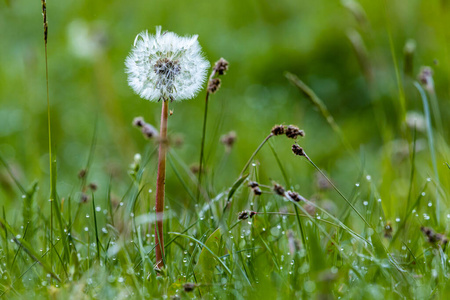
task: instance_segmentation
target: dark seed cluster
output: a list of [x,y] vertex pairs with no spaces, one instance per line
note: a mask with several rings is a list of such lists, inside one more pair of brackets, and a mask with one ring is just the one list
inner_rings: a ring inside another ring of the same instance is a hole
[[446,245],[448,242],[448,238],[443,234],[437,233],[436,234],[432,228],[422,226],[421,229],[421,230],[425,235],[427,237],[427,241],[432,244],[436,244],[439,243],[443,245]]
[[304,131],[299,129],[299,128],[293,125],[288,125],[290,126],[287,126],[285,133],[288,138],[296,139],[299,136],[304,137],[305,135]]
[[219,89],[221,84],[221,80],[218,78],[214,78],[209,81],[207,91],[212,94],[216,93]]
[[306,156],[304,151],[303,148],[296,144],[295,144],[293,145],[292,146],[292,151],[295,155],[302,156]]
[[259,184],[257,182],[251,181],[250,181],[248,185],[253,190],[254,194],[258,196],[262,194],[262,192],[260,188],[259,189]]
[[304,131],[299,129],[297,126],[291,125],[287,126],[283,125],[276,125],[272,128],[271,133],[272,135],[276,136],[285,134],[288,138],[297,139],[298,136],[304,137],[305,135]]
[[138,128],[141,128],[141,131],[144,136],[149,139],[153,138],[158,136],[158,133],[156,129],[150,124],[146,123],[143,117],[135,117],[133,121],[132,125]]
[[253,218],[257,213],[253,211],[243,211],[238,214],[238,220],[244,220],[249,218]]
[[285,189],[283,188],[284,187],[278,184],[276,182],[273,187],[273,191],[278,195],[283,196],[285,196]]
[[293,201],[298,202],[302,201],[306,201],[306,199],[304,197],[297,193],[292,191],[289,191],[286,193],[288,198],[289,198]]
[[216,62],[214,67],[213,69],[217,75],[224,75],[228,69],[228,67],[229,63],[223,58],[220,58],[219,61]]

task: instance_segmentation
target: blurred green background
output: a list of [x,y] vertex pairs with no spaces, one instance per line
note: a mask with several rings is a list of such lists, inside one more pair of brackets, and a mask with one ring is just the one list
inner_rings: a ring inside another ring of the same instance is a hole
[[[404,47],[408,40],[415,40],[413,79],[423,64],[432,66],[443,121],[449,118],[450,34],[450,3],[444,0],[346,1],[251,0],[197,1],[184,0],[162,1],[47,1],[49,27],[48,50],[49,84],[53,132],[58,158],[58,192],[62,197],[76,192],[78,171],[86,165],[96,125],[97,141],[89,180],[97,182],[104,196],[111,173],[113,193],[121,195],[130,182],[127,171],[135,153],[141,153],[154,147],[131,124],[133,118],[140,115],[155,126],[159,126],[160,104],[141,100],[127,85],[124,62],[138,33],[143,30],[154,32],[156,25],[180,35],[198,34],[200,43],[211,65],[222,56],[231,63],[229,71],[222,79],[222,89],[210,99],[206,145],[208,174],[215,173],[214,189],[220,192],[233,183],[247,160],[274,124],[296,124],[307,133],[300,142],[312,159],[332,176],[344,191],[349,191],[356,181],[363,159],[367,170],[378,184],[389,185],[381,192],[388,198],[404,193],[402,182],[398,191],[390,187],[397,175],[409,172],[391,154],[400,148],[390,141],[402,141],[406,131],[401,111],[398,77],[401,81],[405,96],[406,111],[423,111],[418,92],[404,76]],[[39,180],[41,198],[46,199],[48,192],[48,151],[44,48],[41,8],[41,1],[1,0],[0,5],[0,153],[21,181],[27,185],[34,180]],[[169,134],[184,141],[175,151],[188,166],[198,164],[205,93],[203,90],[196,99],[170,105],[174,112],[169,119]],[[273,138],[273,145],[298,191],[309,197],[313,190],[313,169],[302,161],[292,158],[290,151],[291,141]],[[311,104],[284,76],[285,70],[296,74],[321,97],[355,151],[350,154],[324,119]],[[281,180],[281,174],[270,149],[266,147],[258,156],[261,179]],[[8,207],[19,198],[2,168],[1,203]],[[180,185],[172,170],[168,167],[168,196],[177,199],[189,199]],[[228,158],[219,136],[233,130],[237,133],[237,141]],[[147,168],[149,186],[154,186],[156,161],[152,159]],[[422,176],[427,177],[432,173],[429,163],[424,163]],[[442,152],[438,162],[440,170],[447,154]],[[447,129],[438,137],[438,141],[447,139]],[[418,140],[426,136],[419,132]],[[429,153],[422,154],[428,161]]]

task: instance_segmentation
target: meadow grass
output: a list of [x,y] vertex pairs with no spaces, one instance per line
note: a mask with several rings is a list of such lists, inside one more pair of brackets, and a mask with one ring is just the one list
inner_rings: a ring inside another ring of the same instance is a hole
[[[3,206],[1,215],[0,296],[6,299],[154,298],[163,299],[337,299],[414,299],[445,298],[450,291],[448,280],[450,274],[447,250],[450,215],[447,196],[450,183],[449,149],[444,120],[440,115],[439,100],[431,75],[419,78],[421,82],[410,76],[410,69],[401,72],[392,37],[391,26],[387,17],[387,29],[397,87],[394,109],[395,120],[388,121],[384,104],[372,102],[373,122],[382,129],[378,154],[374,155],[347,136],[347,132],[316,92],[295,74],[286,72],[285,77],[297,90],[303,106],[316,108],[318,116],[337,139],[339,153],[329,153],[328,160],[345,155],[343,168],[331,167],[324,158],[316,162],[316,148],[326,151],[328,145],[313,146],[310,141],[320,134],[319,129],[289,136],[286,124],[274,124],[278,129],[249,124],[241,131],[250,131],[261,139],[251,150],[236,153],[243,167],[221,174],[233,157],[228,151],[219,154],[217,134],[221,122],[217,116],[211,116],[210,90],[206,94],[201,135],[199,168],[192,168],[168,130],[167,171],[173,175],[166,189],[164,224],[164,268],[157,269],[155,234],[156,213],[154,203],[158,143],[148,140],[127,170],[129,181],[118,182],[112,174],[105,188],[98,189],[90,172],[97,155],[98,127],[94,128],[86,162],[71,186],[71,192],[64,194],[57,193],[56,150],[52,140],[50,82],[46,68],[47,112],[49,147],[49,198],[39,191],[37,181],[29,182],[17,175],[11,163],[0,154],[0,163],[9,180],[4,185],[13,199],[20,199],[21,215],[14,214]],[[377,79],[358,36],[349,35],[372,95],[383,92],[372,83]],[[408,94],[422,102],[423,118],[408,118]],[[47,41],[45,37],[45,56],[47,62]],[[354,14],[361,13],[352,5]],[[240,149],[230,145],[229,151]]]

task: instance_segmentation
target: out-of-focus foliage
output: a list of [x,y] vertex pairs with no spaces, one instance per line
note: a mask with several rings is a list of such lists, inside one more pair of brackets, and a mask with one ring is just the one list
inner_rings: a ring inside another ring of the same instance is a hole
[[[146,192],[154,189],[156,175],[155,142],[146,140],[131,123],[134,117],[143,116],[146,121],[158,127],[161,105],[140,99],[127,84],[124,62],[138,33],[144,30],[154,31],[157,25],[181,35],[198,34],[200,43],[211,65],[222,56],[231,64],[219,91],[210,97],[206,139],[205,168],[206,192],[212,199],[232,186],[249,157],[275,124],[296,124],[307,133],[299,142],[314,162],[324,170],[357,207],[372,224],[382,220],[374,229],[380,229],[390,221],[399,226],[406,210],[416,201],[423,210],[420,221],[448,231],[448,224],[433,215],[437,199],[442,202],[438,212],[443,218],[448,212],[449,170],[445,164],[450,156],[448,145],[450,109],[450,3],[445,0],[343,1],[255,0],[194,1],[190,0],[153,1],[68,1],[48,1],[48,71],[53,135],[58,161],[58,192],[63,210],[67,210],[68,198],[77,204],[85,195],[87,183],[77,177],[81,169],[85,168],[92,150],[88,181],[98,183],[97,204],[107,208],[109,190],[116,205],[125,199],[128,188],[137,184],[146,194],[131,195],[140,200],[141,214],[153,206],[153,194]],[[0,202],[12,226],[20,227],[23,202],[31,204],[36,217],[47,225],[49,184],[47,113],[44,45],[40,0],[0,0],[0,154],[21,184],[33,194],[35,179],[39,187],[34,202],[16,188],[6,168],[0,168]],[[171,142],[167,172],[167,200],[179,220],[171,221],[170,225],[181,232],[202,206],[193,207],[192,196],[182,183],[191,184],[185,170],[198,164],[205,98],[205,90],[196,99],[170,104],[169,135]],[[253,178],[261,182],[282,181],[306,197],[318,197],[331,213],[347,221],[348,204],[334,194],[315,195],[321,184],[314,168],[291,153],[292,141],[274,136],[256,157],[258,164],[251,168]],[[423,101],[414,83],[420,68],[425,65],[433,68],[434,90],[429,94],[436,161],[433,165],[423,118]],[[307,97],[286,79],[286,71],[296,75],[319,97],[333,117],[342,135],[337,134]],[[344,274],[353,273],[353,266],[346,264],[334,280],[341,282],[339,294],[351,290],[351,296],[371,295],[377,299],[390,280],[371,286],[360,280],[361,294],[348,283]],[[322,261],[326,255],[320,247],[321,232],[311,225],[307,229],[307,235],[313,238],[310,251],[316,261]],[[323,265],[312,269],[313,279],[324,294],[333,294],[326,280],[319,281]],[[377,259],[363,274],[368,282],[383,270],[385,261]],[[231,131],[236,131],[237,139],[230,152],[220,142],[220,136]],[[342,241],[346,251],[366,255],[366,248],[354,246],[348,239]],[[277,217],[265,217],[256,227],[276,228]],[[368,238],[362,222],[348,218],[349,226]],[[401,292],[428,296],[433,285]],[[142,160],[134,165],[136,173],[128,173],[136,153],[142,153]],[[268,262],[259,256],[254,262],[254,270],[258,270]],[[275,276],[261,279],[261,284],[285,281]],[[412,146],[415,139],[417,151],[412,178]],[[431,263],[438,258],[429,251],[422,258]],[[378,207],[375,215],[367,212],[367,202]],[[355,189],[361,179],[367,184],[363,193]],[[84,225],[80,220],[75,229],[84,238]],[[420,195],[429,176],[431,182],[423,199]],[[234,210],[248,209],[248,202],[235,204]],[[118,231],[126,227],[127,218],[114,225]],[[90,206],[79,209],[81,215],[92,214]],[[298,290],[308,290],[313,281],[306,281]],[[198,226],[201,234],[217,229]],[[279,205],[272,202],[266,205],[274,210]],[[394,273],[396,265],[391,264],[389,272]],[[408,231],[403,240],[415,235]],[[112,293],[104,286],[103,295]],[[283,243],[280,252],[288,251]],[[432,271],[421,270],[431,277]],[[273,270],[278,263],[273,259]]]

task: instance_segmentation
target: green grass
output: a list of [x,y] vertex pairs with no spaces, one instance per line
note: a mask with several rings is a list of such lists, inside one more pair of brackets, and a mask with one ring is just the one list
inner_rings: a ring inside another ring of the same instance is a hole
[[[2,299],[156,298],[209,299],[431,299],[445,299],[450,290],[450,261],[446,242],[450,229],[450,183],[448,119],[450,60],[449,44],[450,8],[444,1],[329,1],[307,2],[283,0],[279,3],[231,1],[216,3],[175,0],[170,10],[166,2],[132,2],[125,10],[121,2],[83,4],[75,1],[46,3],[49,23],[48,48],[44,51],[39,4],[17,0],[0,3],[0,23],[5,29],[4,47],[0,48],[0,159],[0,294]],[[137,31],[159,25],[182,35],[196,33],[211,63],[223,57],[230,62],[230,69],[222,78],[222,88],[204,103],[205,90],[194,100],[170,104],[174,114],[169,116],[165,213],[165,269],[155,272],[154,210],[158,141],[146,140],[130,123],[138,115],[157,125],[160,105],[138,99],[127,86],[122,64]],[[305,130],[306,136],[295,140],[270,134],[272,126],[294,124]],[[432,89],[414,78],[422,65],[431,65],[434,70]],[[273,191],[275,183],[306,198],[298,203]],[[219,136],[234,129],[238,138],[230,151],[219,142]],[[295,142],[303,148],[307,156],[295,156],[290,149]],[[416,48],[403,53],[402,49],[410,38],[416,40]],[[248,182],[257,182],[262,193],[255,193]],[[411,119],[411,111],[419,112],[419,119]],[[200,175],[193,170],[200,164],[203,171]]]

